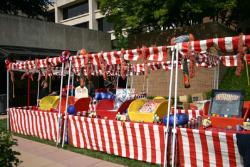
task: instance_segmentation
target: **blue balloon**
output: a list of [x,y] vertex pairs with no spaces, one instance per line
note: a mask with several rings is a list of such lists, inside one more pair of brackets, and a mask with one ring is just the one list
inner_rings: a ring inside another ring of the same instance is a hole
[[[176,117],[176,125],[184,125],[188,123],[189,119],[188,120],[188,115],[183,113],[179,113],[181,114],[177,114]],[[174,115],[170,115],[169,124],[171,126],[173,126],[174,122]],[[166,124],[167,126],[168,117],[166,116],[165,115],[163,121],[165,126]]]
[[182,114],[178,114],[178,125],[184,125],[188,123],[189,119],[187,114],[181,113]]
[[[174,115],[170,115],[169,124],[171,127],[174,123]],[[166,124],[167,126],[168,117],[166,115],[163,120],[165,126]]]
[[70,105],[70,107],[69,105],[67,110],[68,114],[72,114],[71,115],[75,114],[76,110],[74,105]]
[[106,99],[107,94],[103,92],[101,92],[101,99]]
[[96,91],[95,98],[97,100],[101,100],[101,93],[97,92]]

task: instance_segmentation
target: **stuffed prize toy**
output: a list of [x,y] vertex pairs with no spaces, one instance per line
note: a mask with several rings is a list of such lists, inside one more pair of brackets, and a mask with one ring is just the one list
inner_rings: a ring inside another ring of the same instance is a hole
[[210,127],[212,124],[210,118],[206,118],[208,119],[203,119],[202,124],[204,129]]

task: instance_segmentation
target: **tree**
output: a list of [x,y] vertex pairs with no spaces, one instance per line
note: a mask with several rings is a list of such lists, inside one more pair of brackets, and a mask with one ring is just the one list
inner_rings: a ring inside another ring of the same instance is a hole
[[12,146],[17,144],[15,139],[13,139],[10,133],[0,128],[0,166],[5,167],[19,166],[17,165],[21,163],[21,162],[17,157],[17,155],[20,155],[20,153],[12,150]]
[[123,27],[127,29],[128,34],[134,34],[140,32],[148,32],[158,30],[162,30],[186,25],[190,25],[203,23],[203,19],[206,17],[229,26],[236,23],[236,27],[239,27],[240,23],[248,18],[249,4],[248,0],[100,0],[100,5],[102,13],[107,16],[108,21],[113,22],[114,24],[115,35],[121,35]]
[[20,15],[24,15],[28,17],[33,18],[47,17],[47,12],[48,6],[52,4],[51,0],[1,0],[0,5],[0,13],[5,14]]

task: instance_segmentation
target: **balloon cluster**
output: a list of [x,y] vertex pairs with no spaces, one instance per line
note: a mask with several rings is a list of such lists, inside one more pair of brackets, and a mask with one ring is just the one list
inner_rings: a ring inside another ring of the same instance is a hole
[[95,97],[96,100],[109,99],[115,99],[115,95],[109,92],[96,92]]

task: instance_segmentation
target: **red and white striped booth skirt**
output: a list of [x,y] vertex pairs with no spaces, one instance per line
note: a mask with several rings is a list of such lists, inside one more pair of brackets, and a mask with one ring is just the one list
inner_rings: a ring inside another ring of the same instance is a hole
[[[163,165],[164,161],[165,135],[165,126],[154,124],[139,123],[115,121],[116,120],[107,120],[95,118],[89,118],[69,115],[68,118],[68,135],[70,144],[76,147],[100,151],[132,159]],[[219,132],[212,130],[202,130],[182,128],[177,128],[177,149],[176,160],[175,162],[181,166],[239,166],[243,166],[243,163],[239,154],[236,142],[237,142],[235,133],[225,132]],[[57,128],[58,114],[56,113],[37,110],[30,107],[20,107],[16,108],[9,108],[10,124],[11,131],[21,134],[34,136],[42,139],[46,139],[56,141],[57,135]],[[187,113],[190,119],[202,115],[202,112],[198,110],[178,110],[178,113]],[[167,157],[169,165],[171,154],[171,144],[169,141]],[[171,141],[171,135],[168,140]]]
[[177,128],[177,131],[179,151],[180,164],[184,167],[193,166],[208,166],[213,167],[222,166],[239,167],[244,166],[240,156],[237,145],[236,134],[228,132],[220,132],[213,130],[199,130],[195,129]]
[[9,111],[10,127],[12,132],[13,132],[25,135],[29,135],[37,137],[42,139],[46,139],[54,141],[56,141],[57,137],[57,129],[58,113],[41,111],[41,110],[32,109],[32,107],[19,107],[15,108],[10,108]]
[[89,149],[101,151],[108,153],[132,159],[145,161],[151,163],[162,164],[164,160],[164,137],[165,139],[164,131],[165,127],[160,125],[137,123],[116,121],[114,120],[107,120],[95,118],[90,118],[75,116],[69,116],[68,124],[69,132],[70,144],[76,147]]

